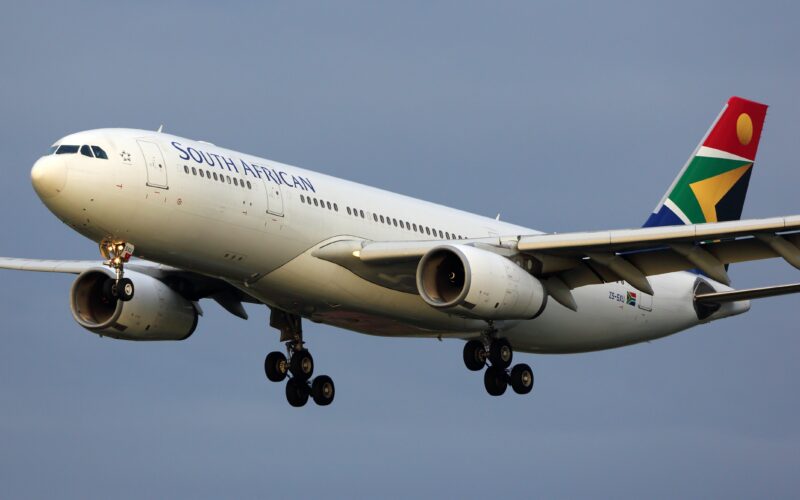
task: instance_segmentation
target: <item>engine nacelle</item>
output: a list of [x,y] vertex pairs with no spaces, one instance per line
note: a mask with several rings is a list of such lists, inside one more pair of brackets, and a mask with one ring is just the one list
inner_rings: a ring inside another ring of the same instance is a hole
[[79,325],[98,335],[111,337],[116,339],[142,341],[183,340],[189,337],[194,331],[198,322],[198,312],[193,304],[160,281],[148,275],[127,270],[125,276],[133,281],[135,289],[134,297],[128,302],[104,299],[103,285],[106,280],[115,276],[110,269],[99,267],[82,272],[73,283],[70,294],[70,304],[73,317]]
[[433,307],[465,316],[487,320],[531,319],[538,316],[546,306],[547,294],[542,283],[511,260],[495,253],[466,245],[444,245],[431,249],[419,262],[416,278],[418,291],[425,302]]

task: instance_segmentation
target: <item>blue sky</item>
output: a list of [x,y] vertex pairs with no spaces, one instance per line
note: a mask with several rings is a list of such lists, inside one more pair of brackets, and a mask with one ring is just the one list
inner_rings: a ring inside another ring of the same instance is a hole
[[[68,229],[44,208],[30,187],[29,168],[54,140],[73,131],[109,126],[157,128],[402,193],[548,231],[639,227],[729,96],[740,95],[771,105],[744,213],[746,218],[798,213],[795,147],[800,136],[798,8],[792,2],[553,2],[228,2],[20,2],[6,6],[0,21],[0,138],[6,166],[0,188],[0,255],[51,258],[96,258],[96,246]],[[210,302],[196,335],[181,343],[132,344],[94,337],[72,321],[66,299],[72,277],[1,271],[0,306],[3,322],[0,355],[0,498],[291,497],[541,497],[554,498],[797,497],[799,464],[797,296],[758,301],[750,313],[651,343],[606,352],[568,356],[519,355],[535,369],[537,386],[532,395],[489,398],[479,376],[462,367],[460,343],[370,337],[310,323],[306,329],[319,369],[335,377],[338,395],[332,407],[292,409],[285,403],[282,386],[268,383],[262,373],[263,355],[278,347],[278,337],[267,328],[266,308],[250,307],[251,320],[241,322]],[[778,261],[736,265],[731,273],[737,287],[799,282],[800,272]]]

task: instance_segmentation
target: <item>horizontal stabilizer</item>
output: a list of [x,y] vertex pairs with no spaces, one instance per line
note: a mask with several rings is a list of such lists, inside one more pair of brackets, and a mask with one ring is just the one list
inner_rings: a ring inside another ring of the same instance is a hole
[[695,302],[700,303],[710,303],[717,304],[777,296],[800,292],[800,284],[791,284],[769,287],[747,289],[721,292],[703,293],[695,295]]

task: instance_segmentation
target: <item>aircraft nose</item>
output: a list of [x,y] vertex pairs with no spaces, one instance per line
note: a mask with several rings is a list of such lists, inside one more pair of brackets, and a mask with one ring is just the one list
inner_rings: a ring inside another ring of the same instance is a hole
[[41,158],[33,165],[31,172],[31,180],[35,191],[41,199],[51,198],[57,196],[63,189],[67,180],[67,169],[66,160],[58,155],[50,155]]

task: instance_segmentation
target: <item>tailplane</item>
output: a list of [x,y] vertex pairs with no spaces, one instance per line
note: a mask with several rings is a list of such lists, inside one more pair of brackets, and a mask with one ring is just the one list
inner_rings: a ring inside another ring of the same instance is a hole
[[645,223],[644,227],[664,226],[728,221],[740,219],[767,109],[767,105],[732,96],[726,105],[653,212]]

